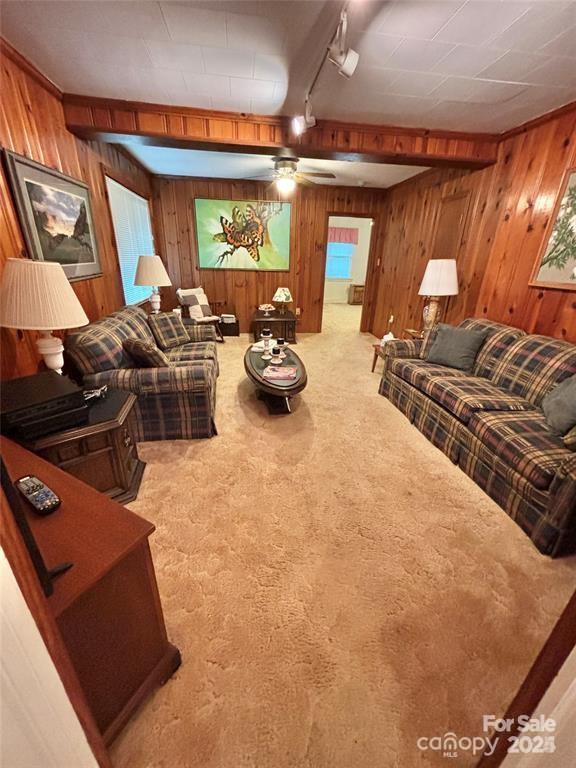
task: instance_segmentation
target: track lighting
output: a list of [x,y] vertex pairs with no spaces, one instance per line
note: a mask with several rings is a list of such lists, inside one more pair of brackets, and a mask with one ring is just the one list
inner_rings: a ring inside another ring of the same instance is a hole
[[298,136],[302,135],[307,129],[312,127],[316,124],[316,120],[312,113],[312,107],[309,94],[305,100],[305,106],[304,115],[295,116],[292,120],[292,130],[295,135]]
[[341,11],[340,21],[336,33],[328,51],[328,59],[337,67],[339,74],[349,79],[354,73],[359,61],[359,54],[353,49],[346,46],[346,38],[348,21],[346,8]]

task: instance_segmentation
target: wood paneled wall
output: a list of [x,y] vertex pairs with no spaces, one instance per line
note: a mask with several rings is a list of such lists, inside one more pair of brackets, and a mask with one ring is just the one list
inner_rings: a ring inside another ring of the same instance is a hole
[[498,163],[481,171],[440,170],[422,174],[387,191],[385,211],[386,227],[382,248],[373,330],[378,336],[389,330],[388,317],[395,315],[391,328],[398,337],[406,327],[421,327],[422,300],[417,294],[427,261],[432,256],[439,213],[444,199],[452,195],[469,194],[468,218],[457,252],[461,293],[447,302],[446,320],[455,323],[467,316],[483,316],[535,332],[576,341],[576,292],[529,287],[528,282],[545,237],[545,232],[559,192],[565,170],[576,165],[576,107],[557,116],[504,139],[499,148]]
[[[135,163],[109,145],[79,140],[66,130],[62,105],[57,93],[1,49],[0,54],[2,105],[0,112],[0,143],[3,148],[14,151],[87,183],[90,188],[95,230],[103,272],[102,277],[74,282],[73,287],[89,318],[96,319],[116,309],[124,303],[111,220],[106,198],[104,179],[104,168],[111,168],[118,180],[122,180],[147,197],[150,193],[149,175]],[[40,361],[35,348],[35,334],[2,329],[2,379],[36,373]],[[24,255],[24,242],[8,185],[4,166],[0,174],[0,271],[8,258]]]
[[[374,218],[370,269],[374,266],[376,256],[382,249],[385,225],[383,211],[385,196],[383,190],[375,190],[321,186],[299,187],[292,198],[291,255],[289,272],[263,272],[240,270],[199,270],[194,217],[194,198],[253,200],[279,200],[271,184],[251,181],[157,178],[153,180],[153,204],[160,249],[175,287],[194,287],[202,285],[211,301],[222,302],[237,314],[242,330],[248,330],[251,316],[259,304],[270,301],[277,287],[281,285],[289,287],[294,298],[293,307],[301,307],[301,317],[298,328],[303,332],[321,331],[328,217],[333,214],[370,216]],[[365,308],[365,326],[369,328],[372,303],[369,295]]]

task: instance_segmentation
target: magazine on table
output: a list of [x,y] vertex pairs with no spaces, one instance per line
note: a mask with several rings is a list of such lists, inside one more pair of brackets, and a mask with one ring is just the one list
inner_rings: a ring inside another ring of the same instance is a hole
[[267,379],[272,380],[292,379],[296,378],[297,372],[297,368],[293,366],[269,366],[263,370],[262,376]]

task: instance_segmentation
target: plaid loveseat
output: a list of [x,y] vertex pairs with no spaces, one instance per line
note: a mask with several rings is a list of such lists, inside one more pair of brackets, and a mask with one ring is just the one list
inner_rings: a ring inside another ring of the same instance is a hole
[[439,448],[503,508],[529,536],[542,553],[553,556],[576,551],[576,427],[561,439],[550,431],[540,407],[545,394],[564,379],[576,373],[576,346],[563,341],[536,335],[528,335],[521,330],[485,320],[467,319],[459,327],[485,329],[488,333],[470,374],[428,362],[425,358],[432,341],[430,336],[423,340],[389,341],[384,348],[384,370],[379,389],[435,446]]
[[123,348],[123,339],[138,338],[155,343],[145,311],[138,307],[130,306],[120,310],[67,336],[65,343],[67,363],[80,378],[85,387],[95,387],[103,385],[132,392],[138,397],[130,416],[130,425],[135,441],[211,437],[217,433],[214,420],[218,366],[214,329],[208,327],[186,325],[189,342],[164,351],[170,362],[169,367],[149,368],[136,368]]

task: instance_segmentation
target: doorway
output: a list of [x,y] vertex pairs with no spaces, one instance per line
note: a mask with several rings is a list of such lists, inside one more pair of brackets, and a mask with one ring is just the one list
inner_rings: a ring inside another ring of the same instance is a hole
[[366,280],[374,220],[370,217],[330,215],[328,219],[328,230],[326,250],[323,310],[323,314],[340,315],[346,319],[346,325],[354,324],[356,329],[360,329],[362,310],[366,297]]

